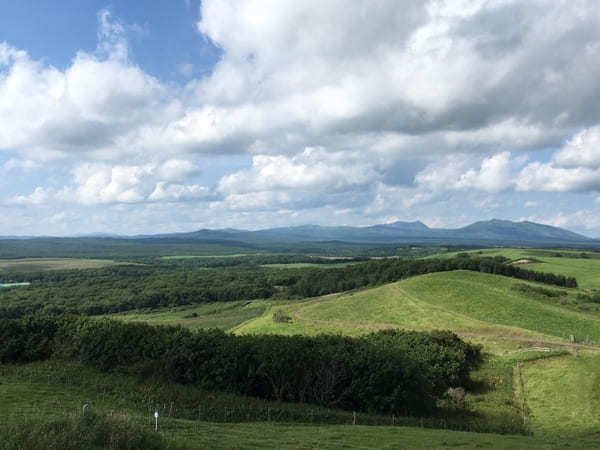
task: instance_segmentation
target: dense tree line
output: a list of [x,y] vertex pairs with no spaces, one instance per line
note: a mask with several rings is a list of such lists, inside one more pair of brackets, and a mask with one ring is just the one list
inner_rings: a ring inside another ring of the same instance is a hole
[[114,266],[101,269],[70,271],[52,271],[29,274],[11,274],[11,280],[32,282],[30,287],[0,290],[0,317],[18,317],[39,311],[49,314],[59,314],[68,313],[88,315],[98,315],[136,309],[214,302],[264,298],[268,298],[277,292],[278,277],[272,277],[276,272],[260,268],[202,269],[188,270],[146,266]]
[[63,316],[51,318],[0,319],[0,362],[29,362],[53,357],[77,361],[104,371],[116,371],[154,377],[186,384],[193,384],[210,390],[231,392],[273,400],[306,403],[351,410],[410,415],[426,415],[434,412],[438,401],[449,387],[467,386],[469,373],[481,363],[480,347],[466,343],[450,332],[427,333],[389,330],[357,338],[327,335],[313,337],[293,336],[236,336],[215,330],[194,332],[179,327],[154,327],[141,323],[123,323],[106,319],[96,320]]

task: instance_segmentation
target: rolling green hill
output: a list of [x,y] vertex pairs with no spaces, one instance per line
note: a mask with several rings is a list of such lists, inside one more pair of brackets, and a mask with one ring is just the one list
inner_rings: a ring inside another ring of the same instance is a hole
[[[378,329],[397,327],[421,330],[450,329],[460,334],[487,342],[491,339],[529,343],[536,340],[565,341],[572,335],[579,339],[600,342],[600,315],[568,309],[564,304],[577,294],[575,290],[542,288],[544,292],[557,295],[551,298],[537,292],[539,285],[496,275],[463,271],[454,271],[417,276],[400,282],[355,292],[327,296],[301,303],[295,303],[271,308],[262,317],[248,321],[234,330],[239,333],[316,333],[326,331],[355,335]],[[271,316],[274,309],[280,309],[292,318],[291,323],[274,323]]]
[[454,257],[459,253],[475,254],[481,256],[502,256],[519,263],[522,267],[542,272],[549,272],[577,278],[578,283],[580,288],[589,289],[600,289],[600,252],[594,251],[522,249],[487,249],[483,250],[474,250],[466,252],[453,252],[437,255],[433,257],[448,258]]

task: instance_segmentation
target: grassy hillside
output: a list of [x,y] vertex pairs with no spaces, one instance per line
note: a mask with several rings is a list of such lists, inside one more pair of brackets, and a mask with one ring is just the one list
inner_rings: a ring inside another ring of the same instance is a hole
[[[567,340],[572,333],[578,339],[600,342],[600,315],[572,310],[563,305],[576,295],[576,291],[543,287],[543,292],[557,295],[552,297],[538,293],[539,285],[509,278],[488,274],[465,271],[454,271],[414,277],[400,282],[355,292],[327,296],[303,302],[273,307],[262,316],[246,323],[234,330],[239,333],[252,333],[313,334],[326,331],[355,335],[379,329],[397,327],[421,330],[449,329],[489,344],[489,350],[502,349],[510,339],[528,346],[535,340]],[[272,320],[272,312],[279,308],[292,319],[289,323],[277,323]]]
[[565,435],[580,435],[596,437],[600,426],[600,419],[597,414],[600,409],[600,386],[598,382],[598,375],[600,371],[600,352],[581,352],[577,355],[537,361],[523,365],[521,369],[527,405],[530,411],[531,425],[534,433],[538,434],[553,433],[559,433]]
[[475,250],[467,252],[453,252],[434,256],[439,257],[454,257],[458,253],[471,253],[483,256],[503,256],[511,260],[516,261],[524,259],[529,259],[536,260],[536,262],[523,264],[522,267],[543,272],[550,272],[576,278],[580,288],[589,289],[600,289],[600,252],[595,251],[555,250],[525,249],[488,249],[484,250]]

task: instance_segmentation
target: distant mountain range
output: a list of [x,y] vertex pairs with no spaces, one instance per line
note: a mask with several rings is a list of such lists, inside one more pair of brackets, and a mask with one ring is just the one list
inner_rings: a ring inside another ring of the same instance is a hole
[[430,228],[421,222],[398,222],[362,227],[308,225],[251,231],[231,229],[211,230],[207,229],[186,233],[135,236],[134,239],[176,239],[226,241],[233,241],[257,244],[279,242],[323,242],[336,241],[358,243],[385,244],[396,243],[417,243],[500,244],[525,245],[537,244],[552,245],[564,244],[591,245],[600,245],[600,241],[560,228],[526,221],[520,222],[493,219],[488,221],[482,221],[457,229]]
[[[204,229],[192,232],[129,236],[120,236],[112,234],[96,233],[84,236],[74,236],[70,239],[85,239],[126,241],[142,241],[147,240],[167,242],[197,242],[225,244],[237,244],[257,246],[281,243],[322,242],[338,242],[368,244],[413,244],[476,245],[555,246],[559,245],[586,246],[600,246],[600,240],[591,238],[560,228],[527,221],[519,222],[493,219],[488,221],[482,221],[457,229],[430,228],[421,222],[399,222],[362,227],[308,225],[266,229],[254,231],[234,229]],[[5,236],[1,240],[12,240],[53,239],[45,238]]]

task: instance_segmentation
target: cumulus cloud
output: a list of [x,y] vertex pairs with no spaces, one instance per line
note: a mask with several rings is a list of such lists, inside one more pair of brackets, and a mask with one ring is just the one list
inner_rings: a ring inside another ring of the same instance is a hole
[[110,14],[105,11],[100,14],[99,43],[100,52],[96,54],[80,52],[75,56],[71,65],[64,71],[31,59],[25,52],[16,50],[5,43],[0,45],[0,80],[0,121],[4,124],[0,129],[0,150],[19,151],[34,160],[45,160],[75,153],[95,151],[104,157],[119,158],[130,152],[139,128],[163,117],[165,89],[158,81],[127,60],[127,45],[121,33],[123,26],[110,22]]
[[115,204],[119,203],[128,204],[145,202],[166,201],[212,200],[216,198],[214,192],[209,187],[186,183],[191,175],[198,173],[198,168],[188,161],[170,160],[161,164],[151,163],[140,165],[117,165],[113,166],[101,163],[83,164],[76,166],[72,171],[73,183],[59,189],[38,187],[30,195],[20,195],[11,197],[7,203],[17,205],[39,205],[49,203],[78,203],[82,205]]
[[517,180],[517,189],[521,191],[545,191],[574,192],[600,191],[600,127],[596,126],[581,131],[555,152],[551,161],[547,163],[533,162],[524,167]]
[[[223,53],[212,70],[200,70],[199,61],[185,61],[178,70],[190,80],[184,86],[153,77],[133,62],[127,39],[134,28],[103,10],[98,13],[98,44],[95,52],[78,52],[63,71],[6,43],[0,43],[0,149],[18,155],[0,168],[5,173],[42,167],[50,160],[63,161],[74,182],[58,188],[43,187],[11,198],[12,204],[39,204],[56,199],[85,205],[173,203],[192,200],[209,204],[213,213],[232,220],[239,212],[288,211],[327,209],[334,216],[396,217],[398,213],[385,210],[401,204],[409,217],[411,208],[448,199],[453,193],[480,192],[479,206],[492,209],[498,206],[497,196],[515,193],[600,191],[600,106],[596,73],[600,71],[600,11],[593,0],[519,1],[410,0],[402,2],[357,0],[350,9],[345,1],[204,0],[196,29]],[[251,158],[252,166],[230,168],[209,187],[193,179],[210,171],[216,156],[241,155]],[[556,149],[550,161],[536,156],[540,149]],[[208,161],[200,171],[194,159],[201,156]],[[191,80],[195,73],[208,75]]]

